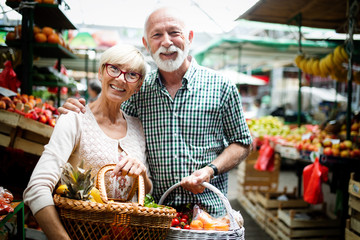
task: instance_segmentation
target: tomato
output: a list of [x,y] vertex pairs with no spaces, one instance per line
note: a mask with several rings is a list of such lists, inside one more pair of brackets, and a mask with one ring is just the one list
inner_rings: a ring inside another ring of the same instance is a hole
[[188,224],[184,226],[183,229],[190,229],[190,224],[189,226]]
[[176,228],[179,229],[183,229],[179,226],[174,227]]
[[190,217],[186,214],[184,214],[180,217],[183,218],[184,218],[188,220],[189,218]]
[[178,218],[174,218],[173,217],[171,226],[176,226],[180,224],[180,222]]
[[187,219],[185,218],[181,218],[180,222],[182,222],[186,224],[187,224]]
[[177,212],[177,213],[176,217],[179,218],[181,218],[183,214],[181,212]]

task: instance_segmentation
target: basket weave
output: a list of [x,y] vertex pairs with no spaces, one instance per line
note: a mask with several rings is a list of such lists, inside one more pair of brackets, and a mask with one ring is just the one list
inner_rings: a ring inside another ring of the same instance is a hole
[[[225,206],[228,215],[230,220],[230,226],[229,231],[202,230],[195,230],[179,229],[171,227],[167,237],[165,238],[168,240],[186,239],[197,240],[195,239],[204,240],[208,240],[213,239],[220,240],[218,239],[225,240],[245,240],[245,231],[244,227],[239,227],[235,220],[234,215],[234,211],[231,206],[228,200],[221,192],[221,191],[211,184],[206,182],[201,184],[207,188],[213,191],[222,201]],[[162,204],[167,196],[176,188],[180,186],[180,182],[171,187],[164,193],[159,202],[159,204]]]
[[61,220],[69,236],[73,239],[80,240],[80,239],[103,240],[126,240],[131,239],[152,240],[165,239],[171,225],[171,221],[176,215],[176,210],[172,208],[151,208],[143,206],[145,194],[144,181],[140,175],[135,182],[137,186],[132,188],[138,191],[138,203],[124,202],[109,202],[106,193],[104,177],[106,172],[114,169],[115,164],[110,164],[101,168],[97,175],[97,186],[104,204],[100,203],[71,199],[63,197],[57,194],[54,195],[54,202],[57,208]]

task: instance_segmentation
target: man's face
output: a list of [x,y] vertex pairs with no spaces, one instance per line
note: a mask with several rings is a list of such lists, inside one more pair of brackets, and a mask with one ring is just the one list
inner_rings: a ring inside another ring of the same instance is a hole
[[182,64],[188,55],[189,51],[190,43],[189,33],[185,33],[184,25],[181,21],[164,10],[162,10],[154,13],[150,16],[148,22],[146,31],[147,39],[146,44],[149,51],[154,60],[159,68],[160,69],[167,72],[172,72],[178,69]]

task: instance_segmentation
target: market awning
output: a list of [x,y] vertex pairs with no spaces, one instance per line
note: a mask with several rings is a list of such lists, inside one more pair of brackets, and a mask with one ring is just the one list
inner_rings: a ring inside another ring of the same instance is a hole
[[[200,64],[214,56],[214,61],[221,61],[220,55],[226,55],[228,63],[232,62],[237,65],[239,60],[241,64],[250,65],[255,68],[268,63],[275,64],[281,62],[286,62],[288,63],[292,61],[298,52],[298,43],[296,40],[288,39],[270,39],[255,37],[240,38],[234,37],[222,37],[215,40],[194,52],[192,54]],[[321,56],[330,52],[337,44],[332,42],[324,41],[307,41],[303,41],[303,51],[308,55]]]
[[[301,25],[303,26],[319,28],[335,29],[338,32],[342,33],[347,32],[348,28],[347,23],[348,1],[342,0],[310,0],[306,1],[300,0],[273,0],[269,1],[261,0],[238,18],[239,19],[245,19],[255,21],[295,25],[298,25],[294,19],[300,13],[302,18]],[[358,16],[357,25],[360,26],[360,19]]]
[[266,81],[263,80],[243,73],[232,70],[222,70],[221,72],[226,76],[231,79],[234,84],[245,85],[261,86],[266,84]]

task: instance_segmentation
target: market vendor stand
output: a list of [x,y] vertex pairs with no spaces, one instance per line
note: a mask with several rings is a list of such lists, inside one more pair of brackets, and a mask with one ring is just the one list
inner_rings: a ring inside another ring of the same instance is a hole
[[0,215],[0,228],[4,226],[8,221],[16,215],[17,217],[16,221],[17,223],[17,228],[16,239],[20,239],[24,240],[25,238],[24,219],[24,202],[20,201],[15,201],[10,203],[11,207],[15,210],[13,212],[9,213],[6,215]]

